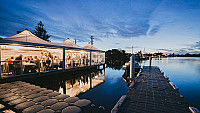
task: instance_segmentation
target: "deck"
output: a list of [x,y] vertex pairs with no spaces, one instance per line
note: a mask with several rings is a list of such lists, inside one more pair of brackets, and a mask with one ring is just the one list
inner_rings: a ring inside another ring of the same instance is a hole
[[191,112],[189,109],[189,105],[182,95],[178,92],[178,88],[170,84],[170,82],[164,75],[160,70],[159,68],[154,66],[150,67],[145,66],[142,71],[138,77],[135,81],[134,85],[130,88],[129,92],[128,92],[124,101],[120,107],[117,113],[187,113]]

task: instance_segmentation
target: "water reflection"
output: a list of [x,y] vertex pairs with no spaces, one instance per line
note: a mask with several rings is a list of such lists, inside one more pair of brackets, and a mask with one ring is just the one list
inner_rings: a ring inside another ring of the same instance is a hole
[[71,72],[67,73],[64,75],[56,75],[36,78],[34,79],[27,79],[26,81],[34,84],[43,87],[54,90],[54,91],[59,92],[62,94],[66,94],[72,96],[76,96],[89,90],[97,86],[105,81],[105,70],[97,70],[90,73],[86,72],[81,72],[85,74],[76,73],[76,74]]
[[104,82],[105,81],[104,74],[103,74],[100,72],[93,72],[93,73],[86,75],[80,76],[80,77],[68,80],[62,81],[61,82],[62,86],[61,84],[60,87],[58,91],[59,92],[62,94],[66,94],[72,96],[76,96],[89,90],[89,89],[93,88],[98,85]]
[[120,70],[122,67],[126,62],[127,61],[118,61],[114,62],[106,62],[106,66],[116,70]]

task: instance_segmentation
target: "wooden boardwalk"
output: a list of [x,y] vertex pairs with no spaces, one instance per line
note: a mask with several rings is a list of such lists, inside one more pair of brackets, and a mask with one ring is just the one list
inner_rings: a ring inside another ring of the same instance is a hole
[[187,113],[191,112],[189,109],[189,105],[187,101],[185,101],[184,97],[175,89],[171,86],[168,79],[166,79],[158,67],[144,67],[139,77],[135,80],[135,84],[134,85],[129,91],[127,94],[126,98],[119,109],[117,113]]

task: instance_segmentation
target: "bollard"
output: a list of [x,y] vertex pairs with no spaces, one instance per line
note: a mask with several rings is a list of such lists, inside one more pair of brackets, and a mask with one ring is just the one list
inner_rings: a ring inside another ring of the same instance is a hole
[[151,67],[151,65],[152,57],[149,57],[149,67]]
[[133,54],[130,58],[130,78],[131,80],[134,76],[135,72],[135,56]]

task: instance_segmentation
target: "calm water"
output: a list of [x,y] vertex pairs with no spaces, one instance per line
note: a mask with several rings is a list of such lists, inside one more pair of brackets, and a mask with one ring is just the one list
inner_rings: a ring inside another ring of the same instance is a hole
[[32,79],[27,79],[26,81],[33,84],[50,89],[55,90],[53,91],[59,92],[63,94],[67,94],[71,96],[77,96],[80,98],[92,100],[93,105],[94,103],[97,109],[100,106],[104,106],[106,113],[109,113],[121,96],[127,93],[129,88],[128,89],[127,84],[122,78],[123,73],[124,75],[124,70],[116,70],[109,68],[105,68],[107,69],[93,72],[92,71],[92,75],[86,71],[86,73],[80,73],[75,75],[72,73],[67,73],[64,75],[58,75],[48,76]]
[[123,73],[124,75],[124,70],[115,70],[110,68],[106,68],[105,77],[105,82],[94,88],[78,96],[80,98],[85,98],[90,100],[97,106],[104,106],[105,110],[106,108],[106,113],[110,112],[111,110],[117,102],[121,96],[126,94],[127,93],[129,88],[128,89],[127,84],[122,78]]
[[[190,105],[198,108],[199,110],[200,108],[200,57],[175,57],[173,58],[163,58],[159,60],[160,59],[153,59],[152,64],[153,65],[160,67],[161,70],[169,77],[170,81],[174,82],[179,88],[179,92],[182,94],[189,103]],[[144,65],[149,65],[149,61],[145,61],[141,64]]]

